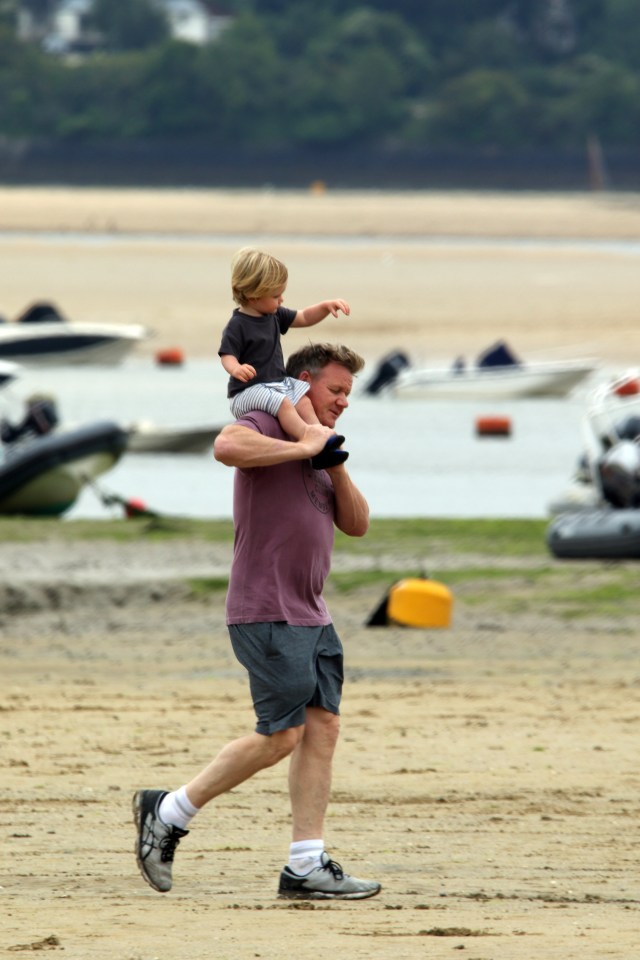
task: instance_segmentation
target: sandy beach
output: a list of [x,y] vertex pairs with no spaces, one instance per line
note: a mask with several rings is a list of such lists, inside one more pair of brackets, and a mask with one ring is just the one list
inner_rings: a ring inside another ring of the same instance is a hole
[[[456,593],[453,624],[444,630],[367,629],[363,623],[381,597],[376,587],[327,591],[328,603],[346,648],[347,685],[325,842],[348,871],[382,881],[381,896],[361,903],[303,904],[276,900],[275,891],[290,839],[285,765],[265,772],[205,809],[178,851],[171,894],[157,895],[139,878],[134,857],[130,794],[141,786],[176,788],[204,765],[223,743],[254,726],[244,678],[228,647],[223,589],[199,596],[189,583],[227,576],[230,546],[187,539],[67,542],[52,531],[31,543],[0,542],[0,726],[3,824],[0,887],[0,956],[47,952],[72,960],[268,960],[321,951],[349,960],[446,960],[630,960],[640,943],[638,860],[640,682],[637,622],[587,613],[573,620],[526,600],[527,577],[538,575],[525,556],[516,580],[479,581],[482,601]],[[638,365],[640,197],[625,195],[360,194],[188,191],[118,191],[0,188],[1,313],[10,319],[36,298],[54,300],[70,318],[145,323],[156,335],[140,348],[144,356],[172,344],[215,363],[218,335],[230,309],[228,261],[241,244],[268,245],[291,269],[287,303],[296,307],[332,295],[351,300],[352,318],[322,323],[321,338],[346,341],[370,360],[399,347],[424,360],[474,355],[495,338],[506,337],[521,355],[597,356],[609,364]],[[384,557],[385,566],[422,569],[434,547],[427,543],[421,555]],[[598,592],[602,567],[575,564],[568,588],[588,581]],[[488,565],[480,547],[472,556],[438,557],[440,563],[481,571]],[[363,568],[376,567],[381,557],[361,554]]]
[[[362,625],[381,595],[368,586],[344,595],[330,586],[327,599],[346,648],[347,683],[326,840],[334,856],[353,872],[382,881],[381,896],[361,903],[291,904],[274,896],[289,837],[285,764],[265,772],[206,808],[177,852],[172,893],[159,895],[143,884],[134,862],[130,799],[134,788],[177,786],[203,765],[222,743],[253,727],[243,675],[228,648],[221,590],[200,599],[188,590],[188,578],[219,576],[228,569],[229,547],[187,539],[68,543],[52,534],[38,543],[1,545],[0,733],[2,737],[3,827],[1,955],[46,949],[72,960],[244,960],[247,956],[276,960],[314,944],[352,960],[415,960],[427,956],[442,960],[456,951],[476,960],[625,960],[634,955],[640,935],[637,736],[640,717],[637,626],[587,615],[575,623],[521,603],[522,579],[500,581],[500,605],[492,605],[490,580],[481,607],[457,595],[451,628],[437,630],[368,629]],[[598,582],[598,565],[577,564],[572,576]],[[484,564],[480,554],[454,558],[460,567]],[[401,565],[425,559],[398,554]]]
[[[10,320],[36,299],[54,300],[70,319],[142,323],[155,333],[139,350],[151,356],[159,349],[177,345],[189,356],[215,356],[219,334],[232,307],[229,289],[229,266],[232,255],[242,245],[264,246],[287,263],[290,274],[286,303],[299,307],[327,297],[342,296],[353,306],[350,320],[327,320],[317,331],[318,338],[344,339],[371,361],[391,350],[404,349],[415,362],[448,362],[461,353],[471,360],[494,340],[506,337],[522,358],[593,356],[615,365],[637,364],[640,348],[637,319],[640,285],[637,244],[640,239],[640,197],[635,194],[565,194],[391,193],[361,192],[174,190],[161,191],[46,188],[1,188],[0,193],[0,254],[3,292],[0,313]],[[290,352],[303,342],[304,332],[290,331],[285,346]]]

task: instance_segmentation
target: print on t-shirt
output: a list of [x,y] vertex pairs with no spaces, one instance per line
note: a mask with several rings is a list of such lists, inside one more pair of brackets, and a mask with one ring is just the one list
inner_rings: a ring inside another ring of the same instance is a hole
[[310,500],[315,507],[323,514],[329,513],[332,508],[333,492],[333,488],[325,471],[313,469],[309,463],[302,462],[303,478],[306,490]]

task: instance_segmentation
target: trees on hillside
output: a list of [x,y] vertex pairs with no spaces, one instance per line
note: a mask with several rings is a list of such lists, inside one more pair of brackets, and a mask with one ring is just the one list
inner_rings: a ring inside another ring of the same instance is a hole
[[125,3],[111,0],[94,0],[93,7],[87,16],[88,26],[95,29],[102,36],[106,49],[113,51],[138,50],[157,45],[166,41],[169,37],[169,23],[164,10],[153,0],[129,0]]
[[168,25],[155,0],[96,0],[90,25],[104,37],[108,47],[80,61],[63,61],[17,41],[5,15],[14,0],[0,0],[0,136],[89,139],[186,139],[257,146],[336,145],[389,142],[431,145],[581,146],[594,133],[608,143],[637,145],[640,138],[640,21],[636,14],[637,0],[476,0],[365,0],[227,0],[236,17],[216,42],[202,48],[168,39]]

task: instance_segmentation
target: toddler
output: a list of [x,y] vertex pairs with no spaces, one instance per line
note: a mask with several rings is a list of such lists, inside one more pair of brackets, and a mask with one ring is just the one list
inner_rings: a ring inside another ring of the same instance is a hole
[[[291,327],[305,327],[317,324],[330,315],[337,317],[339,311],[349,316],[350,306],[342,299],[326,300],[297,311],[282,306],[288,277],[287,267],[272,255],[244,247],[235,256],[232,263],[232,294],[237,306],[223,331],[219,351],[222,365],[229,375],[228,393],[232,415],[238,419],[253,410],[262,410],[277,418],[283,430],[297,441],[304,436],[306,425],[319,423],[310,401],[305,395],[309,388],[309,383],[286,376],[280,337]],[[318,469],[337,465],[347,459],[348,453],[340,448],[345,439],[326,427],[327,441],[324,449],[312,459],[312,465]]]

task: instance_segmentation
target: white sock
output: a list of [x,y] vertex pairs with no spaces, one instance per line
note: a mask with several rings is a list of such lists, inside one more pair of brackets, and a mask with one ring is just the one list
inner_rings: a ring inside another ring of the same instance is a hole
[[314,868],[320,866],[321,856],[324,851],[324,843],[322,839],[310,839],[291,843],[288,866],[295,873],[299,875],[306,875]]
[[186,787],[182,786],[177,790],[167,794],[160,803],[159,814],[162,821],[167,824],[174,825],[182,829],[187,829],[191,821],[199,809],[191,803],[186,793]]

